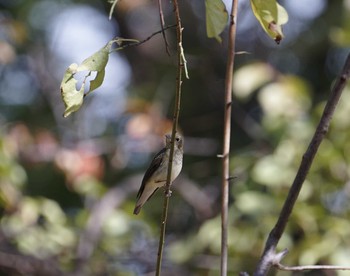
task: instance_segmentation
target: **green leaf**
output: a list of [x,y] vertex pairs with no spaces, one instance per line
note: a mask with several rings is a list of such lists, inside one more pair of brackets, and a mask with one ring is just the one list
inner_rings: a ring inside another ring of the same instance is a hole
[[255,16],[265,31],[270,37],[274,39],[278,45],[283,38],[282,25],[288,22],[288,15],[287,11],[274,0],[250,0],[253,12]]
[[214,38],[218,40],[221,44],[222,39],[219,35],[222,33],[226,26],[228,21],[228,13],[226,9],[225,5],[222,0],[205,0],[206,14],[206,22],[207,36],[210,38]]
[[[64,75],[63,79],[61,83],[61,93],[62,99],[65,105],[64,117],[68,116],[79,109],[83,103],[84,96],[84,92],[86,79],[90,76],[92,72],[97,72],[95,79],[90,81],[90,87],[86,94],[88,94],[102,85],[104,79],[105,73],[105,68],[107,64],[112,45],[117,41],[111,40],[101,49],[83,61],[79,66],[74,63],[69,66]],[[76,73],[83,71],[87,71],[81,88],[77,90],[76,86],[78,81],[73,77]]]

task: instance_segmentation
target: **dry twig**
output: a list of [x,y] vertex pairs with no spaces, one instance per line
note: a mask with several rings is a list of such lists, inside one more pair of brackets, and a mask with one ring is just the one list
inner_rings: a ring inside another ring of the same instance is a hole
[[233,72],[235,52],[236,24],[237,8],[238,0],[232,0],[232,7],[230,17],[230,21],[228,45],[228,53],[225,82],[225,103],[224,126],[223,142],[222,163],[222,196],[221,219],[222,223],[221,246],[221,276],[227,276],[227,250],[228,244],[227,240],[228,232],[227,228],[228,226],[228,210],[229,188],[229,180],[230,176],[229,169],[229,160],[230,144],[231,130],[232,92]]
[[332,117],[343,90],[350,76],[350,54],[349,54],[344,65],[343,69],[332,90],[319,123],[312,139],[303,157],[295,178],[289,192],[276,224],[270,233],[265,245],[265,248],[254,275],[259,276],[266,275],[271,267],[274,263],[276,247],[284,231],[289,218],[305,179],[308,173],[318,149],[329,128]]
[[170,191],[171,178],[172,166],[172,161],[174,153],[175,139],[175,135],[177,131],[178,120],[179,116],[181,99],[181,92],[182,78],[183,70],[185,66],[184,62],[182,44],[182,33],[183,29],[181,24],[181,20],[179,11],[178,0],[173,0],[174,11],[176,19],[177,43],[177,59],[178,63],[177,70],[176,89],[175,94],[175,103],[173,119],[172,135],[171,140],[171,145],[169,157],[169,162],[167,174],[167,179],[165,187],[165,193],[163,211],[162,217],[159,243],[157,260],[156,273],[157,276],[161,275],[161,267],[163,254],[163,250],[165,237],[165,233],[169,201]]
[[169,57],[170,55],[169,46],[164,29],[165,25],[165,22],[163,12],[162,5],[161,1],[163,0],[158,0],[158,4],[160,20],[161,25],[162,35],[164,40],[166,52],[168,55]]

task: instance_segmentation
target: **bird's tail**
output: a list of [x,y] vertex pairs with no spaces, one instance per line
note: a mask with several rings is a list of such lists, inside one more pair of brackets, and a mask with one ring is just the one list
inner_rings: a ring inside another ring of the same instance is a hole
[[158,189],[160,187],[156,187],[156,188],[146,186],[145,190],[142,193],[138,199],[135,206],[134,211],[133,213],[136,215],[139,213],[142,207],[153,195]]

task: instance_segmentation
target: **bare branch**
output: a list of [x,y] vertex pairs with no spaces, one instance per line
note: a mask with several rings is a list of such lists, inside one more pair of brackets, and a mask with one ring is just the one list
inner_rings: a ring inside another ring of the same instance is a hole
[[314,270],[350,270],[350,266],[343,266],[323,265],[315,265],[295,266],[286,266],[280,263],[283,258],[285,257],[288,252],[287,248],[281,252],[273,256],[272,265],[277,268],[284,271],[295,271]]
[[270,233],[266,243],[265,248],[254,275],[259,276],[267,274],[272,264],[273,264],[270,257],[275,254],[276,247],[283,233],[304,181],[308,173],[319,146],[327,132],[334,112],[343,90],[350,76],[350,54],[349,54],[344,65],[343,69],[332,90],[319,123],[312,139],[303,157],[295,178],[289,192],[276,224]]
[[[122,45],[114,49],[113,51],[117,51],[122,50],[126,48],[134,46],[138,46],[148,41],[156,35],[161,34],[159,33],[164,33],[164,31],[169,29],[172,28],[176,27],[176,25],[172,24],[174,25],[165,26],[167,27],[162,27],[162,30],[157,31],[153,33],[149,36],[143,40]],[[119,38],[115,38],[116,40]]]
[[350,270],[350,266],[341,266],[323,265],[315,265],[297,266],[285,266],[279,263],[273,265],[280,270],[287,271],[295,271],[314,270]]
[[228,229],[227,231],[228,223],[228,210],[229,188],[229,180],[230,176],[229,167],[229,160],[231,129],[231,116],[232,108],[231,104],[232,100],[232,93],[233,73],[235,53],[236,24],[238,0],[232,0],[232,7],[230,17],[229,35],[228,44],[228,52],[226,72],[225,83],[225,104],[224,123],[223,140],[222,163],[222,195],[221,218],[222,225],[221,240],[221,276],[227,276],[227,265]]
[[164,29],[165,23],[163,12],[161,0],[158,0],[158,4],[159,12],[161,27],[162,35],[164,40],[166,52],[168,55],[169,57],[170,55],[169,46]]
[[161,267],[163,254],[163,250],[165,237],[165,233],[169,201],[170,193],[171,176],[173,155],[174,155],[175,137],[177,130],[181,99],[181,90],[183,69],[184,65],[183,63],[184,61],[182,56],[183,52],[182,45],[182,33],[183,29],[181,25],[181,19],[179,9],[178,0],[173,0],[174,11],[176,19],[177,41],[177,62],[178,60],[177,71],[176,87],[175,96],[175,102],[173,120],[172,134],[171,139],[171,145],[169,157],[169,161],[167,175],[167,179],[165,187],[165,192],[163,210],[161,225],[159,244],[158,251],[156,271],[156,275],[159,276],[161,275]]

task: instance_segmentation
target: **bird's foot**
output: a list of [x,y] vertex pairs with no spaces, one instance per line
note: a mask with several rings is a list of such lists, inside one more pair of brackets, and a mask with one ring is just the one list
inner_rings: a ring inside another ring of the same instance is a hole
[[165,192],[166,197],[170,197],[172,193],[172,192],[173,191],[169,190]]

